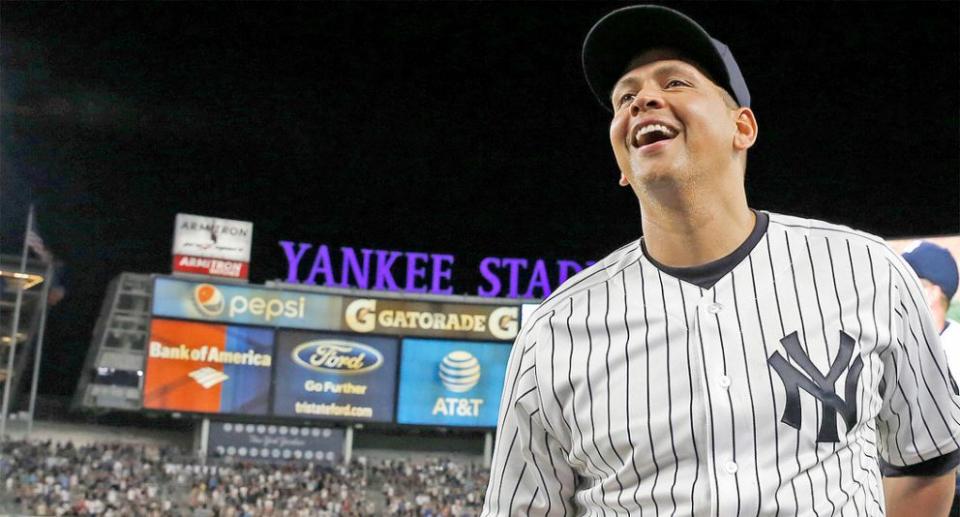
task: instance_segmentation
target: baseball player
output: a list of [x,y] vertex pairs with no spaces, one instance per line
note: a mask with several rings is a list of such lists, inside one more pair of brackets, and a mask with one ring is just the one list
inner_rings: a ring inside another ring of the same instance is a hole
[[583,46],[583,65],[589,86],[612,115],[609,134],[622,185],[630,187],[639,201],[643,235],[572,278],[541,304],[524,325],[508,363],[491,474],[482,515],[665,515],[729,516],[786,515],[945,515],[953,494],[954,469],[960,459],[960,400],[949,382],[946,359],[917,278],[899,256],[876,237],[838,225],[750,209],[743,190],[747,153],[759,135],[747,85],[729,48],[681,13],[660,6],[634,6],[610,12],[591,29]]
[[[935,329],[938,329],[952,377],[952,382],[956,383],[957,376],[960,371],[960,324],[947,318],[947,312],[958,287],[958,270],[956,262],[949,250],[928,241],[916,241],[901,254],[918,276],[924,289],[927,304],[930,310]],[[955,493],[951,509],[951,516],[960,516],[960,499]],[[960,485],[960,476],[955,484]]]
[[928,306],[931,312],[934,324],[940,335],[943,346],[947,355],[949,367],[955,378],[960,372],[960,323],[947,319],[947,312],[958,287],[958,267],[950,251],[929,241],[917,241],[901,255],[912,268],[921,281]]

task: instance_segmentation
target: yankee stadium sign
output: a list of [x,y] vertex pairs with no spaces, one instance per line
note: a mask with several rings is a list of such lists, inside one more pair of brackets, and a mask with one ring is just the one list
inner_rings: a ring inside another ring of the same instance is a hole
[[[456,260],[454,255],[422,252],[369,249],[357,249],[350,247],[330,247],[324,244],[315,245],[307,242],[278,241],[287,261],[286,282],[334,287],[355,287],[363,289],[454,295],[453,274]],[[549,261],[539,258],[530,260],[512,257],[484,257],[475,267],[482,279],[481,284],[463,294],[473,294],[485,297],[528,298],[545,298],[568,278],[594,262],[590,261],[583,264],[568,260]]]

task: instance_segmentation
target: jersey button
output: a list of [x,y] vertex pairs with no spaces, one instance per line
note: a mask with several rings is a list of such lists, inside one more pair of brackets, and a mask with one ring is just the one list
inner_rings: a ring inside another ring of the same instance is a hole
[[738,468],[738,464],[732,461],[728,461],[724,466],[725,471],[730,474],[734,474],[737,472]]
[[707,306],[707,311],[712,314],[716,314],[722,311],[723,307],[720,303],[712,303]]
[[723,389],[727,389],[729,388],[731,384],[731,380],[728,376],[724,375],[719,378],[718,382],[719,386]]

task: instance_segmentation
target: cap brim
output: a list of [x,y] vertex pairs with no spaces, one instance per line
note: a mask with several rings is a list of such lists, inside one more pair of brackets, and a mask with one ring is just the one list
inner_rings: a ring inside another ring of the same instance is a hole
[[655,48],[666,48],[675,50],[704,69],[719,86],[726,88],[729,80],[725,66],[708,33],[694,21],[681,13],[661,6],[645,5],[627,7],[613,11],[597,22],[589,32],[584,42],[582,53],[582,63],[587,82],[599,102],[609,110],[613,111],[610,98],[614,85],[623,76],[630,61],[643,52]]

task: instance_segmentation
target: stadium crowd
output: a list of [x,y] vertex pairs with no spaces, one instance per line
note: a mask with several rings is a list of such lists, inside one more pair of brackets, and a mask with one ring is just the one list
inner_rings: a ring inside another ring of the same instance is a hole
[[255,517],[348,516],[362,517],[385,515],[428,517],[456,517],[478,515],[489,474],[487,470],[471,464],[462,465],[449,459],[425,458],[420,460],[360,458],[350,464],[219,462],[202,465],[182,449],[112,444],[77,446],[70,443],[7,441],[0,450],[0,477],[3,481],[0,510],[26,515],[139,516]]
[[413,516],[431,515],[436,516],[462,516],[479,514],[486,486],[489,479],[489,471],[471,464],[462,465],[450,460],[434,458],[420,462],[411,462],[399,460],[386,460],[372,468],[375,478],[380,485],[386,502],[386,513],[390,515]]

